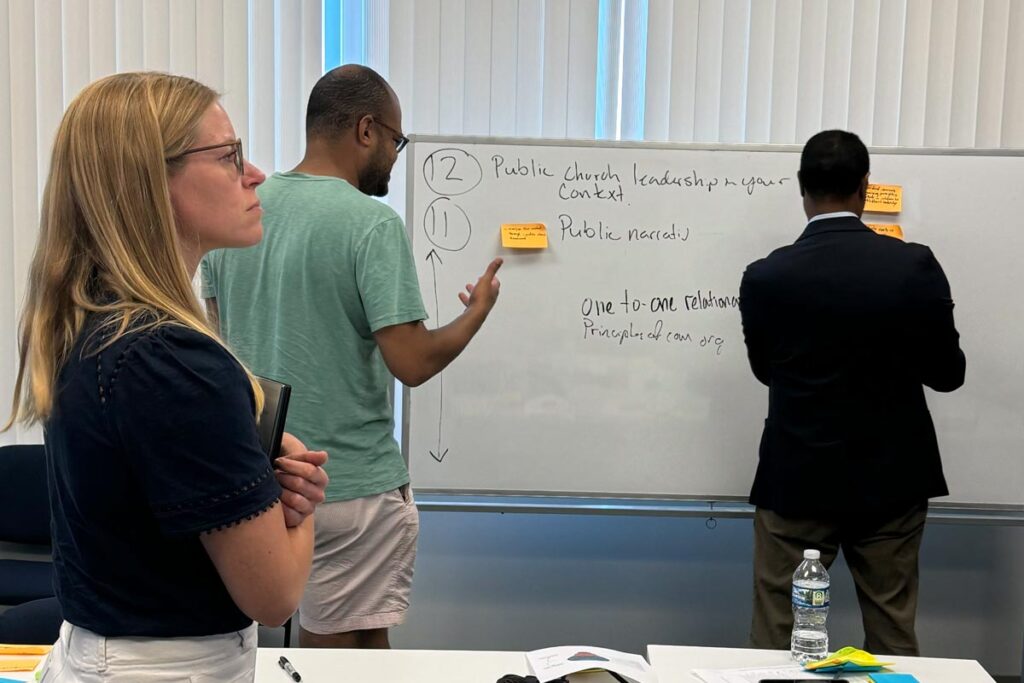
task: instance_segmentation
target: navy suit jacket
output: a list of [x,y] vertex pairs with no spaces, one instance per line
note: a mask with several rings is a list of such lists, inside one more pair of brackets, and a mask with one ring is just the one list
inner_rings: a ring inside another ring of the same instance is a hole
[[769,388],[769,403],[750,502],[789,517],[879,521],[901,513],[936,496],[948,494],[934,428],[922,386],[945,392],[958,388],[964,382],[965,360],[953,318],[953,303],[947,279],[929,247],[875,234],[855,217],[837,217],[810,222],[798,240],[747,266],[740,286],[740,309],[750,365],[756,377]]

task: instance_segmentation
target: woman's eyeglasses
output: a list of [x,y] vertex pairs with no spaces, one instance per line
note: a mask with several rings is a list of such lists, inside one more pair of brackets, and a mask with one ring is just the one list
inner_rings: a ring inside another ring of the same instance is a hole
[[234,147],[234,164],[240,176],[244,174],[244,165],[245,163],[242,148],[242,142],[239,138],[237,140],[189,149],[180,154],[166,159],[165,161],[170,162],[178,160],[185,156],[200,152],[227,147]]

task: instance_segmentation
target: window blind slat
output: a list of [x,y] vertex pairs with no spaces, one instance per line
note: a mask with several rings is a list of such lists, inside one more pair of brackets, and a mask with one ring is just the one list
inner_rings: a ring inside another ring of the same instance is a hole
[[116,63],[118,71],[136,71],[144,68],[144,5],[136,0],[117,0],[116,9],[116,23],[118,28],[116,39]]
[[724,34],[721,47],[722,62],[721,67],[721,87],[719,117],[719,140],[726,142],[742,142],[745,137],[745,124],[746,116],[745,105],[748,80],[747,69],[748,40],[750,36],[751,4],[750,0],[725,0],[723,27]]
[[1006,61],[1005,92],[1003,108],[1001,145],[1005,147],[1024,147],[1024,42],[1018,38],[1024,34],[1024,3],[1015,1],[1011,3],[1010,14],[1008,25],[1008,33],[1013,39],[1009,40]]
[[464,108],[464,133],[472,135],[488,135],[490,131],[491,85],[491,56],[492,4],[491,0],[471,0],[466,6]]
[[518,136],[539,137],[542,131],[544,79],[544,63],[543,59],[545,36],[543,0],[519,0],[517,23],[516,59],[515,116],[514,134]]
[[671,93],[671,54],[673,17],[673,2],[669,0],[650,0],[646,27],[647,37],[646,49],[643,57],[646,62],[643,130],[644,138],[650,140],[668,140]]
[[219,92],[223,92],[225,84],[224,4],[222,0],[204,0],[196,6],[195,50],[196,54],[196,78]]
[[672,19],[670,87],[669,122],[669,139],[680,141],[692,141],[694,137],[694,125],[697,73],[698,28],[700,6],[698,0],[685,0],[675,4]]
[[273,86],[276,96],[275,129],[276,156],[274,168],[289,169],[299,162],[304,147],[303,104],[303,88],[304,76],[302,68],[303,57],[302,42],[302,1],[291,0],[286,7],[278,7],[274,30],[277,38],[276,60],[273,82]]
[[440,62],[439,73],[446,76],[440,79],[438,132],[448,134],[458,134],[463,131],[465,103],[464,94],[466,35],[466,0],[442,0],[440,14]]
[[544,15],[545,27],[544,33],[542,127],[542,137],[565,137],[567,129],[567,121],[569,46],[570,6],[567,2],[549,3],[545,5]]
[[880,6],[878,47],[874,85],[874,112],[871,142],[876,145],[886,145],[890,146],[898,144],[902,109],[901,95],[903,87],[904,41],[906,18],[906,0],[887,0]]
[[250,0],[249,33],[249,107],[250,157],[257,166],[264,169],[276,169],[276,119],[277,111],[275,77],[277,47],[275,32],[275,0]]
[[927,90],[925,100],[924,144],[928,146],[948,146],[950,142],[950,124],[952,107],[953,79],[957,25],[957,0],[933,0],[930,27],[927,72]]
[[771,84],[771,121],[769,141],[775,143],[789,143],[795,139],[797,124],[797,104],[798,92],[801,15],[801,4],[799,0],[778,0],[776,5]]
[[698,11],[697,34],[697,56],[694,107],[694,126],[693,139],[699,141],[716,141],[719,137],[719,116],[721,105],[722,79],[724,16],[724,4],[718,0],[701,0]]
[[748,36],[747,75],[745,138],[748,142],[767,143],[771,138],[772,84],[776,6],[775,0],[752,2]]
[[853,5],[849,68],[849,85],[846,126],[861,137],[867,145],[871,143],[874,130],[875,81],[878,68],[880,21],[880,0],[860,0]]
[[413,21],[416,27],[413,38],[413,68],[412,91],[408,93],[399,91],[399,97],[411,95],[415,130],[419,133],[435,133],[439,130],[440,85],[442,77],[440,66],[440,37],[441,3],[437,0],[417,0],[414,10]]
[[[853,0],[830,0],[827,6],[824,53],[825,61],[822,77],[823,83],[820,129],[849,128],[849,120],[850,96],[852,85],[853,56],[854,4]],[[873,51],[865,66],[872,72],[874,66]]]
[[803,140],[822,129],[823,102],[825,97],[825,74],[828,4],[814,0],[807,0],[802,3],[798,45],[799,45],[796,92],[796,122],[794,136],[790,141]]
[[924,144],[926,99],[928,82],[928,54],[930,38],[931,10],[931,0],[917,0],[907,3],[904,27],[904,43],[902,85],[898,106],[900,111],[898,144],[904,146],[920,146]]
[[999,147],[1001,140],[1002,117],[1008,50],[1008,34],[1010,11],[1010,0],[985,0],[983,13],[977,108],[977,128],[975,144],[980,147]]
[[88,0],[88,11],[89,81],[114,73],[117,69],[116,48],[116,9],[115,0]]
[[194,77],[197,69],[196,46],[197,33],[196,28],[196,0],[175,0],[169,6],[170,27],[169,42],[169,57],[170,71],[174,73]]
[[143,37],[144,59],[143,68],[149,70],[166,71],[170,70],[170,37],[168,29],[170,22],[170,9],[169,0],[143,0]]
[[490,135],[505,136],[515,135],[517,101],[518,21],[518,0],[505,0],[492,3],[491,26],[491,38],[489,59],[490,67],[490,95],[491,103],[489,115],[488,129]]
[[969,147],[975,144],[977,133],[977,121],[983,24],[984,0],[961,0],[956,8],[957,14],[954,38],[954,58],[951,88],[951,108],[949,126],[949,145],[955,147]]
[[[64,104],[69,103],[84,85],[90,81],[90,67],[88,3],[64,0],[60,15],[64,48],[63,59],[63,72]],[[19,49],[24,49],[19,39]]]
[[595,94],[597,59],[596,51],[598,19],[598,3],[587,0],[570,0],[567,106],[567,117],[566,134],[571,137],[593,138],[595,133]]
[[243,141],[247,155],[251,155],[252,141],[250,136],[249,105],[249,55],[248,11],[247,0],[224,0],[223,8],[224,42],[224,82],[222,103],[232,120],[236,132]]

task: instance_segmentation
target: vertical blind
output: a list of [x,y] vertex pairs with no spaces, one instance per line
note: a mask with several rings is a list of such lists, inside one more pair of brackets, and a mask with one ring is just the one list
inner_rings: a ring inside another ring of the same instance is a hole
[[[89,81],[120,70],[155,69],[193,76],[219,90],[250,158],[265,170],[289,168],[302,156],[305,99],[323,69],[347,62],[365,63],[385,75],[401,98],[405,131],[418,133],[798,144],[823,127],[848,128],[875,146],[1024,147],[1024,42],[1011,37],[1024,35],[1024,3],[1003,0],[0,0],[0,403],[5,416],[16,368],[16,322],[37,231],[39,203],[53,134],[67,103]],[[399,166],[393,174],[391,203],[402,211],[405,173]],[[38,432],[0,434],[0,443],[38,438]]]
[[408,129],[421,133],[767,143],[799,143],[818,130],[833,127],[849,128],[875,146],[1021,147],[1024,143],[1024,43],[1009,38],[1024,31],[1024,4],[1005,0],[492,0],[369,0],[367,5],[383,10],[367,18],[366,30],[373,30],[373,21],[387,21],[392,32],[388,58],[385,70],[402,98]]

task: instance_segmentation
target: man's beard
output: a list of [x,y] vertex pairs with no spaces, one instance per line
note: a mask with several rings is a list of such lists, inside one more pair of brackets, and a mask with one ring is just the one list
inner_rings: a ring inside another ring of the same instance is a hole
[[369,196],[382,197],[388,194],[391,167],[384,153],[375,155],[371,162],[358,174],[358,189]]

